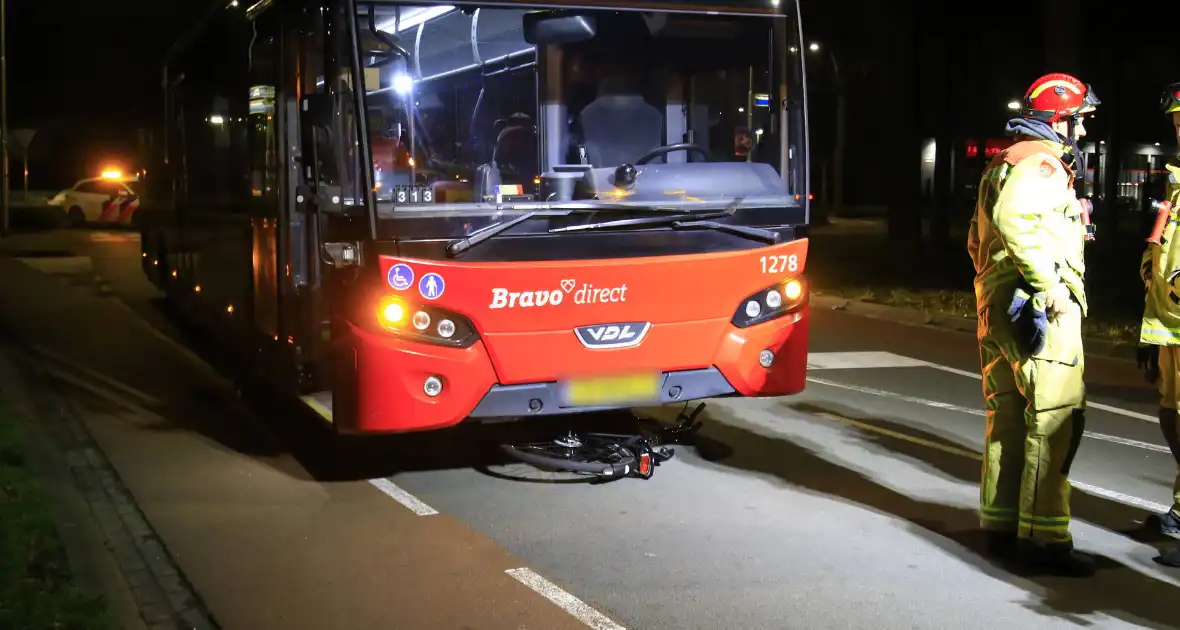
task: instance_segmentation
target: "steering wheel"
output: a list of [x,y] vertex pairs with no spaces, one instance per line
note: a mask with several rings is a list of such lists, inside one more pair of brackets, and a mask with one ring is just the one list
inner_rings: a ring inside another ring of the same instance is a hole
[[658,148],[650,152],[639,159],[633,164],[638,165],[642,165],[646,164],[652,160],[672,152],[683,151],[699,153],[708,161],[710,156],[706,149],[699,145],[692,143],[677,143]]

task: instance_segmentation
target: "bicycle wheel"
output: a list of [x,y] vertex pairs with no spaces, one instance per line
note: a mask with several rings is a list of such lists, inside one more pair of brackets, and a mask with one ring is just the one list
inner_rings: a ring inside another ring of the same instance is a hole
[[629,436],[602,434],[569,435],[545,442],[538,442],[515,445],[505,443],[500,447],[512,457],[539,468],[585,473],[611,477],[624,477],[636,469],[636,453],[622,444]]

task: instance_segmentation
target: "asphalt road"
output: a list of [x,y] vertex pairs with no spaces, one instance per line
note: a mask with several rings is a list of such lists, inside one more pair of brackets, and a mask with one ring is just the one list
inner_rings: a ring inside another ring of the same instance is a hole
[[[815,310],[809,389],[795,398],[711,402],[697,446],[683,449],[650,480],[590,485],[496,461],[435,445],[435,466],[350,481],[319,480],[282,418],[262,419],[186,349],[139,272],[139,244],[129,232],[74,232],[23,236],[0,243],[0,252],[35,258],[0,261],[0,320],[34,346],[57,357],[62,377],[78,383],[90,429],[187,575],[224,628],[568,628],[695,629],[1176,627],[1180,572],[1153,564],[1158,548],[1133,533],[1144,515],[1169,503],[1175,468],[1154,423],[1154,395],[1128,363],[1089,357],[1089,435],[1074,466],[1074,533],[1080,547],[1101,557],[1100,573],[1089,580],[1017,577],[980,556],[974,510],[983,426],[976,349],[969,336]],[[643,412],[663,419],[679,410],[664,408]]]

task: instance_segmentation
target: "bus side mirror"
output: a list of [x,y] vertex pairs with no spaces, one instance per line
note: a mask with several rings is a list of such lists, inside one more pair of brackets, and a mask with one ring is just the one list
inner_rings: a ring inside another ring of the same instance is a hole
[[524,40],[533,45],[567,44],[588,41],[596,37],[596,18],[592,15],[571,14],[563,12],[536,11],[525,14],[523,21]]

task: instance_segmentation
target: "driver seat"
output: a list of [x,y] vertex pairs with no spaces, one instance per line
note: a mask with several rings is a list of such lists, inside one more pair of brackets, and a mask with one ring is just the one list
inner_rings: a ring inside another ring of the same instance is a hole
[[491,162],[479,166],[475,171],[473,184],[474,194],[478,200],[486,200],[495,197],[498,186],[505,184],[519,184],[527,194],[535,194],[534,177],[539,174],[537,170],[537,134],[536,127],[531,117],[526,114],[518,112],[505,119],[497,120],[493,125],[493,133],[497,135],[493,145]]
[[634,162],[648,153],[664,145],[664,118],[660,110],[645,101],[640,92],[630,90],[621,78],[608,78],[601,82],[597,98],[582,109],[577,118],[589,162],[596,167],[608,167]]

